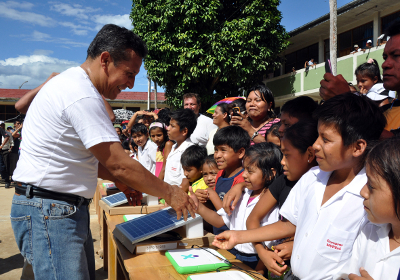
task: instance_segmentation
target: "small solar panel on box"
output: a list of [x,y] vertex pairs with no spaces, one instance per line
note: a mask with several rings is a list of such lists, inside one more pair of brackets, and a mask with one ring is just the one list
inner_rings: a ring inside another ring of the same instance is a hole
[[142,241],[184,225],[187,225],[191,223],[203,219],[198,215],[193,219],[188,212],[188,218],[185,222],[182,215],[181,220],[177,220],[176,212],[171,206],[163,209],[137,218],[117,225],[113,232],[114,235],[132,254],[135,249],[135,244]]
[[118,193],[104,197],[102,199],[105,203],[111,207],[113,207],[127,203],[128,201],[124,193],[122,192],[120,192]]

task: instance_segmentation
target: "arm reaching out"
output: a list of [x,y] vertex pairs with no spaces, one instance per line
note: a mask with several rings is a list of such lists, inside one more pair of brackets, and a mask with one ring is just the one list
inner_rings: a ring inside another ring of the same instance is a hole
[[243,182],[233,186],[225,195],[223,201],[223,207],[225,211],[228,215],[231,215],[231,211],[233,211],[242,195],[243,191],[245,187],[245,183]]

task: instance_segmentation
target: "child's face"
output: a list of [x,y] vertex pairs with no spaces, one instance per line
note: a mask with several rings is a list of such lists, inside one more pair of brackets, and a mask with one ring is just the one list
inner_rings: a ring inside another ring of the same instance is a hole
[[136,133],[132,133],[132,138],[136,145],[142,147],[146,144],[148,137],[148,135],[147,134],[143,134],[140,132],[134,132]]
[[154,128],[152,128],[150,132],[150,136],[152,141],[158,146],[162,145],[164,142],[164,135],[162,129],[158,127]]
[[251,190],[260,190],[264,188],[264,180],[262,170],[259,168],[254,164],[250,164],[250,159],[246,157],[243,162],[243,164],[244,170],[242,174],[244,181],[245,179],[246,188],[250,189]]
[[291,126],[299,121],[296,117],[293,117],[289,115],[289,113],[283,111],[281,114],[280,120],[281,124],[280,123],[279,131],[278,129],[281,138],[283,137],[286,130]]
[[372,88],[374,84],[378,82],[378,78],[376,76],[373,80],[365,75],[358,74],[356,77],[357,81],[357,87],[359,88],[360,92],[365,94],[366,93]]
[[202,168],[203,172],[203,178],[207,186],[211,188],[214,188],[215,186],[216,177],[219,170],[218,169],[214,164],[212,165],[210,165],[206,163],[204,163]]
[[236,152],[229,146],[225,144],[221,145],[215,146],[214,158],[217,164],[218,169],[221,170],[232,168],[239,165],[239,167],[244,154],[244,149],[241,149]]
[[180,127],[176,121],[177,120],[172,119],[170,120],[170,124],[167,128],[168,134],[169,139],[171,140],[178,141],[186,136],[183,135],[183,134],[185,130],[181,131],[180,132]]
[[189,180],[190,183],[192,183],[196,181],[202,177],[202,170],[192,166],[188,167],[189,166],[184,166],[186,167],[183,167],[185,177]]
[[339,169],[350,168],[354,164],[353,157],[353,144],[345,148],[342,137],[334,125],[318,122],[318,130],[319,136],[313,146],[315,153],[316,160],[321,170],[326,171],[334,171]]
[[281,143],[281,149],[283,156],[281,163],[284,171],[284,175],[286,175],[289,181],[296,181],[300,179],[302,175],[306,173],[309,170],[310,166],[308,162],[309,158],[309,153],[307,152],[303,154],[297,149],[292,146],[291,142],[284,137]]
[[273,134],[274,133],[270,133],[266,135],[266,142],[269,142],[274,144],[278,146],[279,147],[281,147],[281,142],[280,138]]
[[385,223],[389,223],[398,222],[393,201],[393,197],[391,189],[389,185],[386,181],[370,168],[370,167],[367,163],[366,167],[366,171],[368,179],[367,183],[362,189],[360,193],[364,198],[364,208],[367,213],[368,219],[373,223],[381,224]]

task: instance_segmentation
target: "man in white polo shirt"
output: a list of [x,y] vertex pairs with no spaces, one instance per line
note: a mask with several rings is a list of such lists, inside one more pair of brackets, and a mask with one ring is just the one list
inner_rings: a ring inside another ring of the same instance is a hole
[[[24,125],[24,140],[21,145],[21,153],[13,178],[17,183],[10,216],[15,238],[22,255],[33,267],[35,279],[74,279],[79,280],[94,279],[95,266],[88,205],[95,192],[98,177],[114,181],[119,189],[125,193],[133,204],[140,200],[141,195],[134,195],[133,186],[138,191],[164,198],[177,212],[178,218],[183,214],[186,219],[188,211],[193,215],[194,202],[181,189],[161,181],[149,172],[138,162],[130,158],[122,149],[119,138],[111,122],[102,98],[115,99],[122,90],[133,87],[143,59],[147,54],[147,48],[142,40],[130,30],[109,23],[100,30],[88,48],[86,61],[79,67],[70,68],[47,82],[35,96],[28,110]],[[47,126],[46,134],[38,134],[39,126]]]
[[196,93],[187,93],[183,95],[184,105],[184,109],[191,109],[196,114],[197,120],[197,124],[196,128],[190,138],[193,143],[205,147],[208,141],[210,132],[215,129],[217,129],[217,126],[213,124],[213,120],[210,118],[203,115],[199,113],[201,106],[201,101],[200,96]]

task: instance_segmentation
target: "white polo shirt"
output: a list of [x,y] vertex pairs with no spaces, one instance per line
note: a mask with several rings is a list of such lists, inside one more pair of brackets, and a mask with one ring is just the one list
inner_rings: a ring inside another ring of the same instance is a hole
[[168,156],[166,162],[165,170],[164,181],[168,183],[168,184],[180,186],[182,182],[182,181],[185,177],[183,168],[180,161],[182,153],[189,147],[193,144],[190,139],[191,138],[187,138],[178,148],[176,148],[177,144],[173,144],[171,151]]
[[353,244],[361,229],[368,220],[363,207],[363,199],[360,195],[360,191],[367,181],[364,167],[349,184],[338,192],[321,206],[325,189],[331,173],[323,171],[318,167],[314,167],[304,174],[291,191],[279,213],[296,226],[296,230],[291,261],[291,267],[294,275],[303,280],[330,279],[344,264],[351,256]]
[[208,141],[210,132],[213,130],[218,128],[217,126],[213,124],[213,120],[212,119],[201,114],[200,113],[197,119],[197,123],[196,127],[194,131],[190,137],[191,141],[195,144],[197,144],[204,147],[206,146]]
[[[237,205],[230,216],[225,212],[223,208],[219,209],[217,213],[222,217],[227,227],[231,230],[247,230],[246,223],[247,219],[252,211],[259,200],[260,196],[256,197],[249,204],[248,202],[253,191],[245,188],[244,192],[237,204]],[[263,226],[277,222],[279,219],[279,209],[276,205],[263,219],[259,225]],[[243,244],[239,244],[235,246],[235,249],[243,253],[250,254],[256,254],[257,252],[252,243],[245,243]],[[263,243],[267,246],[271,241],[266,241]]]
[[400,267],[400,246],[391,252],[390,253],[389,240],[389,233],[391,229],[391,225],[389,224],[377,225],[370,222],[365,225],[365,226],[355,241],[351,258],[347,261],[343,268],[334,276],[334,279],[348,279],[348,274],[353,273],[360,276],[359,269],[360,267],[364,267],[371,277],[376,280],[380,279],[391,280],[396,280]]
[[138,148],[138,160],[143,166],[144,167],[154,175],[155,173],[155,169],[156,163],[155,165],[156,159],[157,145],[149,139],[148,139],[144,147],[145,148],[139,147]]

